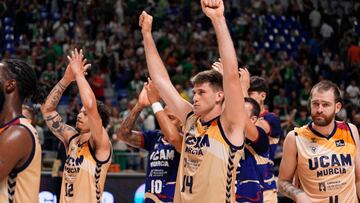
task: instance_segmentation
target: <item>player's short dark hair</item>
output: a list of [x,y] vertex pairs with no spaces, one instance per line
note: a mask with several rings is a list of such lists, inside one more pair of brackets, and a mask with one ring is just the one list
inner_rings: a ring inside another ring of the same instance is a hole
[[250,92],[265,92],[268,96],[269,90],[268,84],[264,78],[257,76],[251,76],[250,81],[250,86],[248,90]]
[[218,71],[214,70],[208,70],[200,72],[197,74],[191,79],[192,85],[201,84],[208,82],[213,89],[217,91],[222,91],[223,89],[223,78],[221,74]]
[[31,99],[33,102],[37,103],[37,98],[35,93],[37,92],[38,86],[36,74],[33,68],[23,61],[22,60],[14,59],[6,59],[1,62],[6,65],[5,75],[6,79],[10,80],[11,79],[15,79],[18,89],[19,94],[21,101],[22,102],[27,99]]
[[260,106],[256,100],[252,98],[248,97],[243,98],[245,99],[245,102],[251,104],[252,106],[251,116],[254,116],[259,117],[260,113]]
[[337,103],[338,102],[342,103],[342,99],[339,87],[334,83],[328,80],[323,80],[314,85],[312,89],[311,88],[310,96],[310,100],[311,100],[313,92],[316,90],[316,91],[320,91],[320,92],[332,90],[335,98],[335,102]]
[[102,124],[105,129],[109,123],[110,119],[110,115],[111,113],[109,108],[102,102],[98,100],[96,102],[98,111],[100,116],[102,120]]

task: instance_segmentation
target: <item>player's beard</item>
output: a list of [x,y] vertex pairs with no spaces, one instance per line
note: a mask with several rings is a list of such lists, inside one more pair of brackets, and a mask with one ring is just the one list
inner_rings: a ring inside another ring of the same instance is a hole
[[321,118],[323,119],[318,119],[319,115],[318,116],[315,112],[315,115],[311,115],[313,121],[315,125],[323,127],[328,126],[332,121],[335,116],[335,112],[333,112],[330,116],[322,115]]

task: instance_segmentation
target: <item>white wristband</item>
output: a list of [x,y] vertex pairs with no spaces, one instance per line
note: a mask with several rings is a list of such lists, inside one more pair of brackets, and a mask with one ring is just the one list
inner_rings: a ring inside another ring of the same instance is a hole
[[160,102],[156,102],[151,105],[154,115],[155,114],[159,111],[162,111],[163,109],[163,108]]

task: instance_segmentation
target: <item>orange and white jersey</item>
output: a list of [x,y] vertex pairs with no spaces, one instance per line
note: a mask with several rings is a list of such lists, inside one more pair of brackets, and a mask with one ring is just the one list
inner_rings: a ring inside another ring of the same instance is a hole
[[232,145],[226,137],[220,122],[220,116],[206,123],[201,123],[200,119],[191,113],[188,117],[184,127],[185,137],[184,135],[180,161],[177,178],[174,201],[175,203],[194,202],[219,203],[219,202],[226,203],[235,202],[235,181],[237,165],[243,153],[243,145],[239,147]]
[[332,133],[327,137],[313,129],[311,123],[300,128],[294,128],[298,155],[297,162],[297,172],[300,188],[311,198],[313,203],[338,203],[342,202],[351,203],[358,203],[356,192],[355,179],[355,163],[356,145],[350,128],[348,124],[344,122],[335,122],[335,127]]
[[102,194],[104,187],[107,171],[111,162],[111,152],[107,161],[100,161],[96,159],[94,150],[90,147],[89,141],[82,144],[78,144],[79,135],[75,135],[70,139],[69,144],[67,151],[67,158],[65,163],[62,184],[60,199],[60,203],[71,202],[98,203],[102,202]]
[[31,136],[33,145],[32,151],[30,156],[26,162],[21,168],[13,169],[9,175],[0,182],[0,202],[3,203],[9,202],[10,203],[17,203],[30,202],[32,203],[39,202],[39,196],[41,169],[41,147],[36,130],[31,124],[29,120],[23,117],[19,117],[0,127],[0,134],[4,131],[9,127],[13,125],[17,125],[24,126],[29,132],[29,136]]

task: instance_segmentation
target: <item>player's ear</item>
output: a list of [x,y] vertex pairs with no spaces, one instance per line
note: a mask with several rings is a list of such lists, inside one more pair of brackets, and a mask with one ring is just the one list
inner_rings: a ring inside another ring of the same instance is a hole
[[335,105],[335,113],[337,113],[341,110],[342,106],[342,103],[341,102],[337,102]]
[[4,84],[6,94],[7,93],[9,93],[15,90],[16,88],[16,80],[14,79],[9,79],[11,80],[6,80]]

